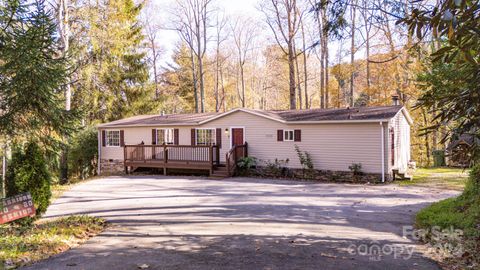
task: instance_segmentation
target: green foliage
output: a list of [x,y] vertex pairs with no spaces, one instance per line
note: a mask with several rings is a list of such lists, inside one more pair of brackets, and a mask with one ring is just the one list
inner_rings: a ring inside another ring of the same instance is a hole
[[13,196],[23,192],[29,192],[32,196],[36,209],[36,214],[39,215],[43,214],[47,209],[51,195],[50,184],[51,186],[51,175],[44,157],[44,153],[41,149],[37,141],[30,141],[23,146],[19,145],[14,145],[12,153],[12,158],[8,169],[6,178],[7,196]]
[[[454,125],[452,132],[456,134],[471,134],[480,139],[480,80],[480,36],[478,32],[472,29],[480,29],[480,21],[478,15],[480,8],[478,1],[467,1],[447,0],[441,2],[432,13],[431,8],[425,8],[413,9],[411,15],[402,21],[409,26],[410,32],[420,38],[426,37],[430,30],[434,38],[445,42],[442,47],[435,51],[431,56],[430,72],[424,76],[423,81],[426,87],[422,96],[419,100],[418,106],[424,106],[435,113],[432,129],[438,128],[445,123],[450,123]],[[478,146],[471,148],[473,158],[478,160]]]
[[78,132],[71,138],[69,148],[69,165],[71,176],[82,179],[82,180],[91,176],[95,175],[96,171],[97,164],[98,148],[98,140],[97,131],[93,128],[88,128]]
[[248,175],[251,171],[251,169],[256,167],[257,163],[257,159],[254,157],[249,156],[247,157],[242,158],[237,162],[237,166],[239,170],[239,174],[242,175]]
[[166,95],[167,103],[172,107],[178,107],[178,111],[189,112],[195,112],[194,90],[194,82],[192,77],[191,62],[187,45],[185,43],[181,43],[178,48],[174,51],[172,58],[174,64],[169,65],[167,70],[166,70],[161,74],[162,90]]
[[[459,264],[471,265],[480,264],[480,260],[477,255],[478,253],[478,240],[480,236],[480,165],[477,165],[471,170],[469,178],[464,191],[460,196],[454,198],[450,198],[433,204],[421,210],[416,217],[416,227],[429,230],[436,226],[442,229],[458,229],[463,231],[463,235],[461,243],[465,250],[464,256],[454,263]],[[429,239],[433,244],[437,244],[436,241],[442,241],[442,239]],[[447,239],[449,245],[455,245],[454,240]],[[477,269],[474,267],[460,267],[463,269]]]
[[480,236],[480,232],[477,227],[480,226],[480,167],[478,164],[470,173],[469,181],[468,181],[463,194],[455,198],[451,198],[435,203],[428,207],[423,209],[417,214],[416,225],[422,228],[430,228],[433,226],[439,226],[442,228],[448,228],[452,227],[463,230],[467,237],[476,237]]
[[314,177],[316,173],[311,156],[307,151],[301,151],[297,144],[294,147],[298,157],[301,165],[302,165],[303,177],[306,178],[312,178]]
[[237,163],[237,165],[239,168],[246,169],[250,169],[255,167],[257,163],[257,159],[254,157],[250,157],[250,156],[248,157],[244,157],[240,159]]
[[27,1],[5,1],[9,4],[0,8],[0,37],[0,129],[3,135],[35,137],[47,145],[58,145],[59,141],[55,134],[63,135],[72,130],[72,122],[76,115],[75,112],[66,112],[63,108],[63,95],[58,91],[66,82],[66,76],[68,72],[66,59],[59,57],[56,39],[56,27],[43,1]]
[[90,27],[77,34],[79,44],[72,44],[76,48],[79,59],[88,59],[87,63],[79,63],[78,75],[81,79],[74,86],[75,93],[73,104],[88,113],[87,118],[92,122],[99,120],[103,122],[118,119],[136,114],[146,114],[156,110],[155,89],[147,85],[149,75],[145,52],[142,48],[144,40],[142,32],[142,26],[137,19],[143,6],[135,4],[134,0],[119,0],[117,1],[98,1],[94,3],[86,3],[77,11],[81,21]]
[[283,160],[275,159],[272,163],[270,160],[264,161],[265,165],[265,170],[266,174],[271,176],[278,177],[287,177],[291,176],[291,171],[289,170],[287,166],[289,162],[289,159]]
[[362,169],[362,164],[360,163],[352,163],[349,167],[349,169],[352,173],[355,176],[359,176],[363,174]]

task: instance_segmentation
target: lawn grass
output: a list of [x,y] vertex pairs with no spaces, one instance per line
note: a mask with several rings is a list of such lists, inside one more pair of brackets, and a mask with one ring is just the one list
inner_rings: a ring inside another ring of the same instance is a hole
[[[441,257],[439,259],[446,269],[480,269],[480,258],[478,255],[480,252],[480,165],[472,169],[468,180],[465,185],[463,193],[460,196],[443,200],[435,203],[421,210],[416,217],[416,227],[430,231],[434,228],[438,227],[443,230],[461,230],[463,235],[459,239],[441,238],[430,237],[427,241],[430,245],[443,247],[460,245],[464,251],[461,255]],[[449,180],[450,182],[455,180]]]
[[437,188],[444,189],[463,190],[468,179],[469,169],[454,168],[440,167],[438,168],[419,168],[414,172],[412,180],[406,180],[398,181],[398,184],[406,186],[414,185],[415,186],[435,187]]
[[12,224],[8,225],[0,225],[0,265],[0,269],[8,269],[30,264],[30,263],[47,258],[55,254],[63,252],[85,241],[89,238],[104,230],[106,224],[104,220],[99,218],[87,216],[71,216],[52,220],[40,221],[36,223],[31,227],[24,227]]

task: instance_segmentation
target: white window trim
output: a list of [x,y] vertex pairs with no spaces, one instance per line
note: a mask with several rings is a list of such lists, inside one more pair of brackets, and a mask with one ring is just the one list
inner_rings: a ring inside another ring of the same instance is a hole
[[[105,130],[105,147],[112,147],[116,148],[121,147],[121,134],[120,136],[121,131],[119,130]],[[109,145],[108,134],[110,132],[118,132],[119,138],[119,143],[118,147],[117,145]]]
[[157,128],[156,130],[155,143],[158,145],[163,145],[163,143],[161,144],[159,144],[158,139],[158,135],[159,133],[157,132],[162,131],[164,132],[164,139],[165,137],[165,131],[167,130],[171,130],[172,136],[173,136],[172,139],[171,143],[166,143],[166,145],[171,145],[175,144],[175,139],[174,128]]
[[[214,144],[217,145],[216,128],[195,128],[195,145],[199,145],[197,139],[197,134],[198,130],[213,130],[213,134]],[[203,145],[203,144],[200,146],[209,146],[207,145]]]
[[[295,139],[295,133],[293,129],[286,129],[282,131],[284,132],[283,135],[283,141],[287,141],[287,142],[294,141]],[[288,139],[288,141],[287,138],[286,133],[288,132],[292,132],[292,139]]]

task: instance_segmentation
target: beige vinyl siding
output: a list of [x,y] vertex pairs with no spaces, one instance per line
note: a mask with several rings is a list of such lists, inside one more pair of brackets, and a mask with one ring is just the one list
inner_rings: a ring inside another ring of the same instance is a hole
[[[301,168],[297,155],[294,150],[294,145],[297,144],[301,150],[309,152],[313,160],[315,169],[326,170],[349,171],[348,167],[353,163],[361,163],[363,171],[370,173],[381,173],[381,128],[379,122],[369,123],[345,123],[289,125],[241,111],[239,111],[206,123],[200,126],[191,126],[167,127],[179,129],[179,145],[191,145],[191,128],[222,128],[222,147],[220,153],[221,161],[225,162],[225,154],[230,148],[231,135],[228,139],[224,131],[233,127],[244,127],[244,136],[249,145],[248,149],[249,155],[264,161],[269,161],[273,162],[276,158],[282,160],[289,159],[288,167]],[[124,130],[126,145],[139,144],[143,141],[147,145],[151,144],[151,128],[163,128],[159,127],[135,127],[115,128]],[[277,142],[277,129],[300,129],[302,142]],[[101,147],[101,159],[123,159],[123,147]],[[387,130],[387,124],[383,125]],[[385,154],[387,160],[387,150]]]
[[401,110],[395,117],[390,120],[389,128],[393,128],[394,132],[394,137],[395,141],[394,148],[395,163],[393,165],[391,162],[391,137],[390,132],[388,138],[388,151],[389,171],[396,168],[403,173],[407,168],[407,164],[410,159],[410,125],[407,119]]
[[[381,173],[381,131],[379,123],[331,124],[320,124],[288,125],[240,111],[204,124],[209,127],[219,127],[223,129],[231,127],[245,127],[245,139],[249,145],[248,149],[249,155],[265,161],[269,160],[273,162],[276,158],[284,160],[288,158],[290,167],[298,168],[302,167],[294,150],[295,143],[304,151],[308,151],[311,155],[316,169],[348,171],[348,167],[353,163],[362,163],[364,172]],[[301,129],[302,142],[277,142],[277,129]],[[224,147],[221,152],[222,159],[230,144],[223,131],[222,138]]]

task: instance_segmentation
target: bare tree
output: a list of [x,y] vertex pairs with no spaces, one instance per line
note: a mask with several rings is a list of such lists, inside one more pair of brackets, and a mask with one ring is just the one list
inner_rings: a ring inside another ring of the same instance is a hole
[[[197,112],[205,112],[205,85],[204,81],[205,69],[203,60],[207,50],[208,36],[208,30],[211,26],[209,18],[211,17],[212,7],[212,0],[176,0],[177,4],[173,12],[177,19],[175,23],[175,29],[179,32],[182,39],[186,41],[190,49],[192,58],[192,73],[195,78],[194,81],[198,80],[198,91],[195,91],[196,109]],[[200,97],[197,96],[199,91]]]
[[159,83],[159,75],[160,77],[159,68],[159,60],[161,56],[162,50],[158,42],[159,34],[161,27],[156,21],[154,17],[154,12],[157,8],[151,4],[153,3],[149,1],[144,10],[143,22],[145,31],[145,35],[149,52],[149,61],[152,69],[154,82],[155,86],[155,98],[157,99],[161,96]]
[[304,23],[303,17],[300,23],[301,29],[302,48],[303,62],[304,82],[304,88],[305,104],[305,108],[307,109],[311,106],[309,106],[308,85],[308,67],[307,58],[308,60],[307,54],[307,50],[306,39]]
[[356,48],[355,45],[356,20],[356,18],[357,0],[352,0],[350,7],[351,30],[351,40],[350,57],[351,55],[350,62],[351,66],[350,85],[350,92],[349,103],[350,107],[354,107],[354,88],[355,70],[354,65]]
[[242,17],[237,17],[230,25],[235,46],[237,54],[237,61],[240,74],[241,89],[239,95],[242,107],[245,107],[245,73],[244,68],[247,58],[247,54],[249,54],[253,47],[253,41],[255,37],[256,33],[256,27],[253,22],[252,18]]
[[303,13],[299,12],[296,0],[264,0],[261,5],[261,9],[265,16],[267,25],[269,26],[277,43],[287,57],[289,69],[289,91],[290,109],[296,109],[296,97],[295,60],[296,54],[294,47],[295,37],[300,27],[299,26]]
[[[71,34],[70,30],[69,5],[68,0],[59,0],[56,4],[57,26],[61,44],[62,50],[62,54],[65,58],[67,56],[70,48],[70,42],[69,42]],[[64,184],[68,182],[68,148],[64,146],[61,153],[60,162],[60,182]],[[65,107],[66,112],[71,110],[71,100],[72,94],[70,82],[64,85]],[[66,142],[68,138],[63,138],[64,142]]]
[[316,55],[320,63],[320,108],[327,108],[329,101],[329,62],[328,45],[329,33],[327,14],[329,1],[322,1],[310,0],[310,4],[315,12],[315,20],[317,24],[319,39],[318,43],[320,48],[320,52],[316,51]]
[[[225,89],[223,75],[223,65],[227,58],[221,55],[221,45],[227,38],[224,32],[227,22],[225,15],[217,13],[216,19],[215,30],[215,41],[216,45],[215,52],[215,85],[214,89],[215,103],[215,111],[219,112],[221,108],[224,103],[225,95]],[[222,94],[220,100],[220,87]]]
[[362,18],[363,24],[363,30],[365,31],[360,31],[360,35],[363,37],[365,45],[366,61],[366,78],[367,88],[371,88],[371,71],[370,54],[371,44],[370,46],[371,39],[375,34],[374,32],[372,35],[372,30],[374,23],[374,16],[373,12],[376,10],[371,6],[371,1],[365,0],[360,0],[362,1],[361,5],[360,14]]

